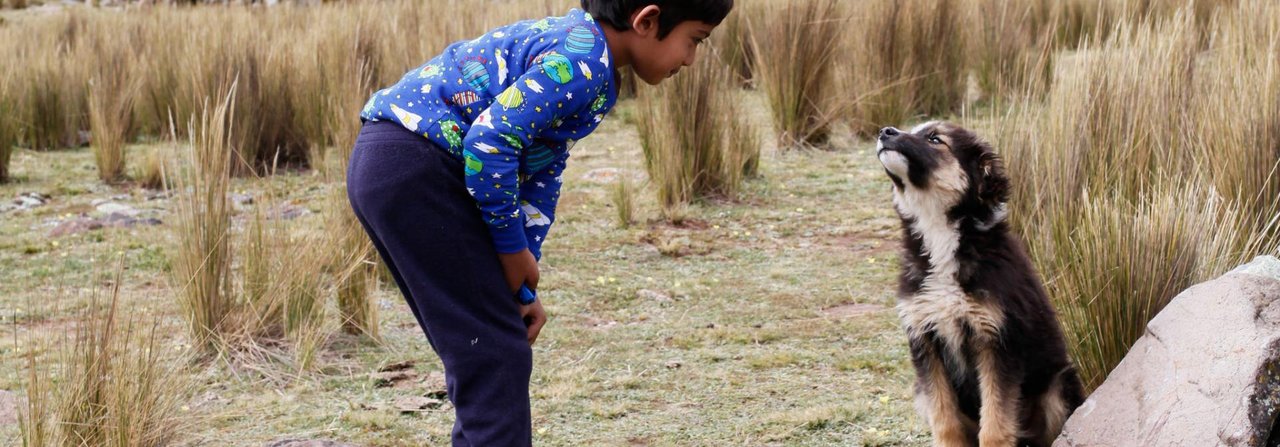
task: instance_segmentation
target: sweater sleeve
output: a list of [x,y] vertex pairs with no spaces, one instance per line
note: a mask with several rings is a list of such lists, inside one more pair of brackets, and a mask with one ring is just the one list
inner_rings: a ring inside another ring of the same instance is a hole
[[462,141],[467,189],[477,201],[484,220],[488,225],[498,253],[514,253],[529,248],[525,227],[526,221],[522,218],[519,173],[522,153],[537,136],[566,118],[588,109],[605,85],[605,76],[592,72],[604,68],[584,58],[575,59],[552,50],[540,54],[531,61],[526,72],[496,98],[495,102],[480,114]]
[[560,194],[563,172],[566,166],[567,152],[545,169],[534,174],[520,186],[521,209],[525,216],[525,235],[529,249],[537,259],[541,260],[541,247],[555,219],[556,208]]

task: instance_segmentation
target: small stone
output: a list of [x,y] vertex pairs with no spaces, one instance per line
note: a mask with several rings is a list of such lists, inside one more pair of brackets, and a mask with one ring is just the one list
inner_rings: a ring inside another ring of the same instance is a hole
[[101,213],[107,215],[119,214],[129,216],[134,216],[139,215],[140,211],[128,205],[112,202],[107,202],[95,206],[96,210]]
[[324,439],[309,440],[295,439],[286,439],[277,441],[267,444],[267,447],[356,447],[355,445]]
[[664,293],[657,291],[646,289],[641,289],[636,292],[637,298],[650,301],[663,302],[667,302],[671,301],[671,297]]
[[608,184],[616,182],[621,174],[621,170],[617,168],[598,168],[585,173],[581,178],[582,180],[594,183]]
[[396,399],[393,405],[397,409],[402,412],[407,413],[417,412],[427,410],[439,409],[445,403],[442,400],[424,396],[407,396]]

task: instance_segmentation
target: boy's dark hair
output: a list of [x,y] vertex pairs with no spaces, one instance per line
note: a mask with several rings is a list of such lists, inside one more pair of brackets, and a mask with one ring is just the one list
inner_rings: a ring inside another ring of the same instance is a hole
[[694,20],[713,25],[719,25],[734,7],[734,0],[581,0],[583,10],[589,13],[596,19],[621,31],[631,30],[630,20],[632,13],[649,5],[657,5],[661,10],[659,18],[659,39],[663,39],[682,22]]

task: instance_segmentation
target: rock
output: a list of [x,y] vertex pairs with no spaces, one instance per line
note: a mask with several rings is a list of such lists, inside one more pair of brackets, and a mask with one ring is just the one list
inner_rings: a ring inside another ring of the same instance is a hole
[[581,178],[582,180],[595,183],[602,183],[606,184],[616,182],[620,172],[619,168],[598,168],[585,173]]
[[245,208],[255,203],[254,199],[251,195],[245,194],[237,194],[231,194],[231,200],[234,206],[238,208]]
[[19,403],[19,398],[16,393],[5,390],[0,390],[0,427],[7,426],[15,426],[19,421],[18,413]]
[[425,396],[407,396],[396,399],[393,406],[400,411],[408,413],[441,408],[444,404],[443,400]]
[[417,373],[410,369],[400,370],[375,372],[371,374],[375,388],[396,387],[403,383],[409,383],[418,376]]
[[665,302],[671,302],[671,297],[664,293],[657,291],[646,289],[641,289],[636,292],[637,298],[648,301]]
[[1103,384],[1072,414],[1054,447],[1151,445],[1168,446],[1272,446],[1280,442],[1280,433],[1271,433],[1280,405],[1280,260],[1266,255],[1223,276],[1187,289],[1175,298],[1147,326],[1147,330]]
[[129,216],[136,216],[141,212],[132,206],[131,206],[109,201],[95,206],[95,209],[99,212],[106,215],[113,215],[117,214]]
[[277,218],[285,220],[292,220],[312,213],[310,210],[305,208],[287,204],[278,207],[274,214]]
[[123,228],[132,228],[138,226],[155,226],[164,223],[158,218],[139,218],[119,213],[113,213],[103,218],[80,217],[57,224],[49,233],[49,237],[58,237],[86,232],[101,229],[106,227]]
[[47,196],[42,194],[31,192],[26,192],[19,195],[15,200],[15,204],[22,208],[29,209],[45,205],[51,199]]
[[103,226],[101,222],[95,219],[83,218],[65,221],[59,224],[49,233],[49,237],[61,237],[99,229]]
[[325,439],[313,440],[289,439],[276,441],[267,444],[267,447],[357,447],[354,445]]

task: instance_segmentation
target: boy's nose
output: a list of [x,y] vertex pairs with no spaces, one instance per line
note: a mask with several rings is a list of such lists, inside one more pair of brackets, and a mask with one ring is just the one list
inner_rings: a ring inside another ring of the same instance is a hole
[[885,127],[880,131],[879,138],[881,141],[885,141],[900,134],[899,130],[893,127]]

